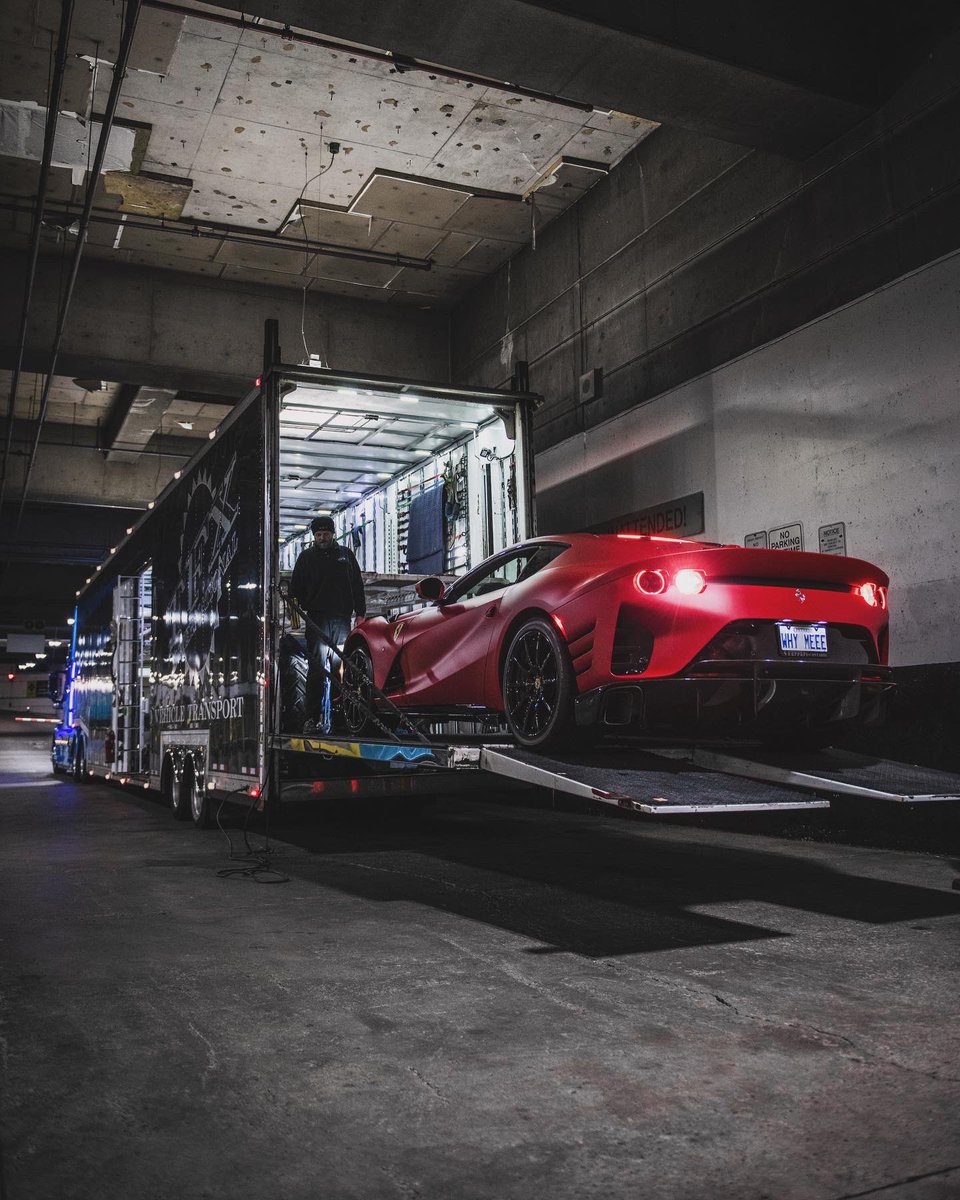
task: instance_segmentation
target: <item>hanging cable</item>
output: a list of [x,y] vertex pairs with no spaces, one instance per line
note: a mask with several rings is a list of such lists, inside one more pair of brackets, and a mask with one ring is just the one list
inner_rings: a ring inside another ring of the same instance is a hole
[[89,177],[65,294],[61,302],[52,351],[40,404],[35,433],[25,467],[20,501],[11,541],[17,541],[28,492],[30,478],[38,450],[51,387],[55,375],[65,327],[88,230],[94,199],[100,178],[141,7],[141,0],[129,0],[123,15],[122,34],[107,104],[101,120],[101,127],[94,159]]
[[34,284],[39,253],[40,237],[49,184],[49,177],[73,16],[74,0],[63,0],[53,76],[49,90],[45,131],[36,204],[34,208],[29,257],[22,306],[18,345],[8,401],[6,438],[0,480],[0,505],[3,499],[12,440],[17,392],[21,375]]

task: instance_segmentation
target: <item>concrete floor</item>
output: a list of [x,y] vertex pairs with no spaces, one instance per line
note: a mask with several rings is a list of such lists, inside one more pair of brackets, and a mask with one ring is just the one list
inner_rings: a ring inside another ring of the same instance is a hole
[[51,777],[43,737],[0,738],[4,1080],[1,1126],[8,1200],[202,1197],[283,1200],[630,1197],[663,1200],[943,1200],[960,1196],[960,1131],[957,976],[960,893],[950,890],[958,864],[943,856],[451,800],[410,821],[384,825],[372,811],[355,820],[287,820],[278,835],[276,865],[290,880],[273,886],[216,874],[226,864],[224,834],[177,824],[148,795]]

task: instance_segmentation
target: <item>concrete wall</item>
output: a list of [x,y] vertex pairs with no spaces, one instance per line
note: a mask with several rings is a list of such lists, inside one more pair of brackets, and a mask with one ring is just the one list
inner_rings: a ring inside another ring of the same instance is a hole
[[742,543],[746,534],[800,521],[806,549],[817,550],[819,526],[844,521],[848,554],[877,562],[891,575],[891,657],[895,665],[960,661],[960,623],[956,619],[956,598],[960,591],[960,328],[960,255],[954,255],[703,377],[542,452],[536,459],[540,532],[581,528],[694,492],[703,491],[707,539]]
[[[302,294],[299,290],[246,285],[173,272],[115,265],[91,259],[82,264],[65,334],[58,373],[62,375],[92,374],[102,379],[243,396],[262,369],[264,320],[279,319],[281,347],[287,362],[303,362],[306,356],[301,329]],[[445,381],[449,375],[448,322],[445,314],[307,293],[304,327],[307,349],[337,369]],[[52,339],[59,278],[59,262],[45,257],[38,272],[25,366],[29,369],[43,369]],[[0,335],[0,366],[11,366],[20,316],[20,288],[0,289],[0,320],[7,336]],[[24,256],[9,255],[12,280],[21,278]]]
[[[536,250],[526,249],[480,286],[455,310],[451,327],[454,379],[499,387],[507,381],[514,359],[528,361],[532,388],[547,397],[537,421],[537,446],[542,449],[717,367],[960,247],[960,89],[960,34],[946,42],[877,115],[802,164],[672,128],[657,130],[574,206],[539,233]],[[587,405],[579,404],[579,376],[597,366],[605,373],[603,396]]]
[[[525,250],[476,290],[453,314],[454,379],[501,387],[518,359],[529,362],[531,388],[546,396],[535,426],[541,529],[579,528],[694,492],[704,492],[707,537],[733,541],[781,523],[802,522],[806,549],[818,549],[818,526],[845,521],[848,553],[878,561],[893,577],[893,658],[898,664],[960,661],[960,633],[950,611],[960,569],[957,444],[960,433],[958,319],[960,220],[960,109],[960,38],[948,39],[876,116],[802,165],[672,128],[656,132],[578,204],[541,232],[536,250]],[[597,366],[605,372],[601,397],[581,403],[579,376]]]

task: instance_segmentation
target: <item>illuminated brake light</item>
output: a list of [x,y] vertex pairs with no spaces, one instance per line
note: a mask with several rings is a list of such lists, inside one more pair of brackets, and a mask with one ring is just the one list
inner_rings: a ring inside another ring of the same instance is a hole
[[658,570],[645,569],[637,573],[634,580],[637,590],[648,595],[653,595],[661,593],[666,589],[666,580],[662,572]]
[[248,794],[253,798],[259,798],[260,794],[260,786],[254,785],[248,789]]
[[698,594],[704,590],[706,586],[705,576],[699,570],[691,569],[681,569],[674,578],[674,583],[677,589],[681,594],[690,596]]
[[875,584],[871,582],[867,582],[859,586],[858,590],[861,597],[868,606],[877,608],[885,606],[885,595],[881,596],[883,590]]

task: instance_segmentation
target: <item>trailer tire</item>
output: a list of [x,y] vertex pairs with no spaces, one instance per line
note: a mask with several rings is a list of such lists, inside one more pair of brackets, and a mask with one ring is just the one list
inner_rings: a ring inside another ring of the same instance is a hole
[[[343,715],[348,732],[355,737],[367,730],[371,724],[370,715],[374,697],[368,683],[373,679],[373,666],[371,657],[365,644],[359,643],[351,647],[345,654],[345,659],[354,669],[345,668],[345,677],[342,698]],[[366,681],[366,685],[358,678],[361,674]]]
[[576,683],[568,652],[551,622],[545,618],[533,617],[518,628],[511,641],[503,664],[502,690],[507,720],[515,739],[521,746],[542,749],[566,740],[573,730],[573,703],[576,692]]
[[73,768],[72,774],[75,781],[82,783],[87,781],[88,777],[86,771],[86,760],[84,740],[81,736],[77,736],[74,749]]
[[199,829],[208,829],[212,824],[212,815],[209,794],[203,784],[202,777],[198,779],[192,759],[188,759],[181,775],[181,789],[186,789],[185,793],[189,807],[189,814],[193,821],[194,826]]
[[161,777],[161,792],[174,818],[181,821],[188,819],[190,815],[189,797],[184,794],[181,780],[177,780],[172,761],[168,755],[164,762]]

